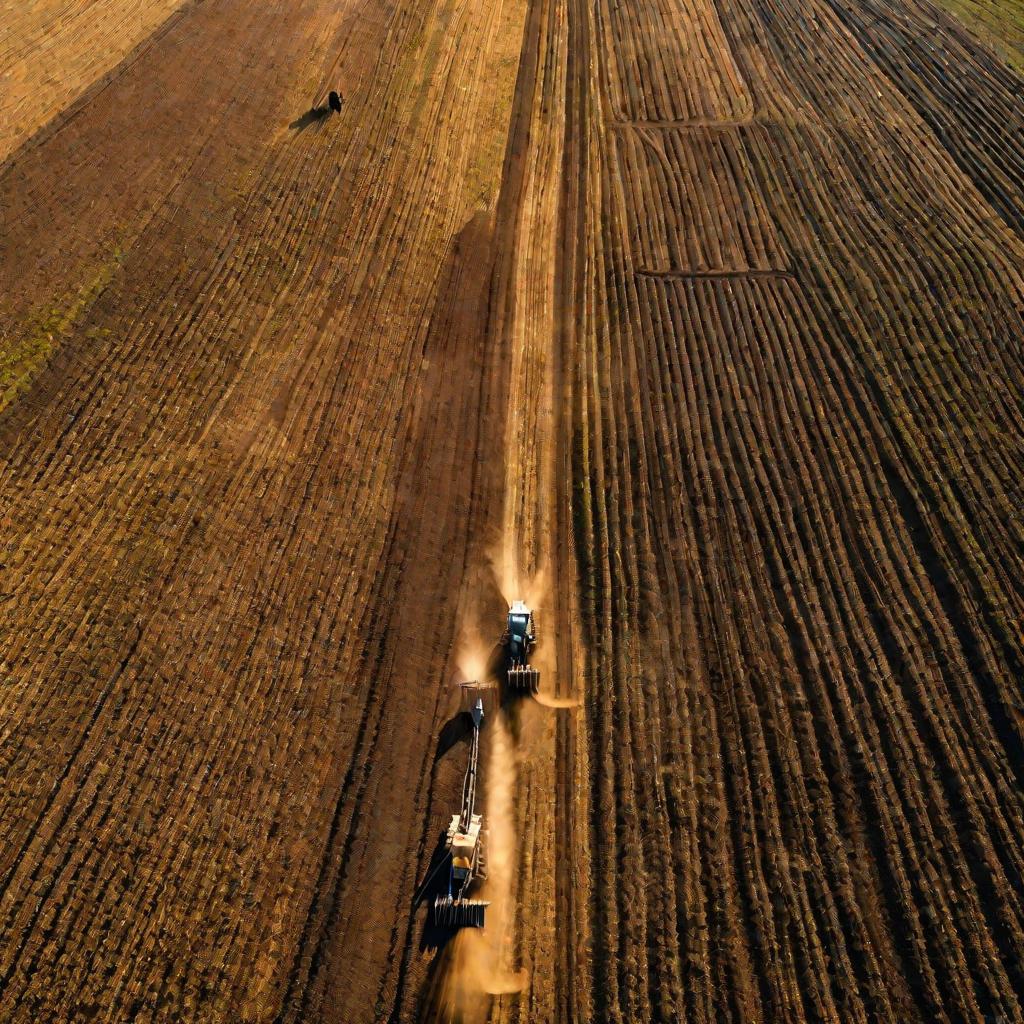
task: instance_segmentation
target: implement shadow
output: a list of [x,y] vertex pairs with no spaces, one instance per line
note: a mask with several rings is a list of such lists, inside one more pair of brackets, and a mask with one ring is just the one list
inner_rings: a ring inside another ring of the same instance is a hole
[[457,713],[445,723],[440,732],[434,759],[435,763],[451,750],[456,745],[469,737],[472,731],[472,717],[469,712],[464,710]]
[[456,933],[454,929],[435,924],[432,908],[435,898],[448,895],[449,889],[450,859],[446,846],[446,833],[442,831],[439,835],[424,880],[414,896],[412,909],[414,915],[421,905],[426,905],[426,914],[420,938],[420,950],[441,952]]

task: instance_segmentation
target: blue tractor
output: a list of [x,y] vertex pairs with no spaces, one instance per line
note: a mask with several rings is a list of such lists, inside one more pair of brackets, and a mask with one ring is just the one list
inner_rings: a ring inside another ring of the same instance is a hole
[[532,611],[522,600],[513,601],[508,613],[507,626],[503,639],[506,659],[506,679],[509,690],[515,692],[535,694],[539,691],[540,671],[529,664],[529,658],[536,641]]

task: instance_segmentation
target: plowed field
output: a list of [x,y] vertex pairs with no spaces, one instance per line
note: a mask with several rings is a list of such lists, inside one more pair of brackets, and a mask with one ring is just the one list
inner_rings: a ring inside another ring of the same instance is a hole
[[[1017,3],[911,0],[93,0],[0,5],[0,1022],[574,1022],[1024,1024],[1024,103]],[[418,897],[460,793],[467,750],[457,680],[486,674],[510,598],[535,606],[542,694],[493,709],[484,731],[488,925],[483,933],[435,936]],[[341,116],[313,110],[333,88],[346,98]]]

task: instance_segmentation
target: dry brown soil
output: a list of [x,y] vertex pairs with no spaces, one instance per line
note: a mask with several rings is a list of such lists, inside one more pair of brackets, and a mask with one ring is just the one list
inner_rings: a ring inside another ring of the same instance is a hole
[[[1024,1023],[1024,79],[950,14],[924,0],[42,0],[0,8],[0,1020],[14,1024],[497,1021],[515,1024]],[[452,731],[460,676],[483,668],[511,596],[537,603],[543,699],[510,704],[488,724],[486,798],[495,847],[489,946],[434,942],[414,898],[460,791],[466,746]],[[341,117],[307,114],[334,87],[346,97]]]

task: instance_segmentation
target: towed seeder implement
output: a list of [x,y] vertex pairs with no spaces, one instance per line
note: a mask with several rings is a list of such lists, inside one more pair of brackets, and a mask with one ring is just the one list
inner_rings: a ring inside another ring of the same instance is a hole
[[[463,682],[462,692],[472,699],[472,732],[469,762],[464,779],[461,811],[452,817],[444,837],[444,859],[438,865],[437,871],[447,864],[449,884],[433,899],[432,922],[442,928],[484,927],[488,901],[470,897],[470,891],[476,879],[486,878],[484,851],[485,832],[483,815],[475,812],[481,729],[485,715],[485,698],[493,705],[497,692],[492,683]],[[522,601],[516,600],[509,609],[506,629],[502,638],[505,660],[506,685],[509,691],[533,694],[538,693],[540,672],[528,662],[536,640],[532,610]]]
[[483,844],[483,816],[474,812],[478,772],[480,730],[484,716],[483,700],[478,697],[472,711],[473,727],[470,758],[464,781],[462,806],[459,814],[452,816],[445,838],[445,848],[449,863],[449,880],[447,893],[436,897],[433,906],[433,917],[435,924],[445,928],[484,927],[487,901],[468,898],[468,892],[475,878],[486,878]]

